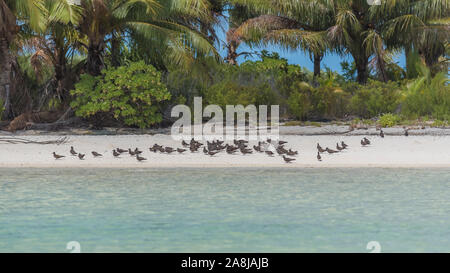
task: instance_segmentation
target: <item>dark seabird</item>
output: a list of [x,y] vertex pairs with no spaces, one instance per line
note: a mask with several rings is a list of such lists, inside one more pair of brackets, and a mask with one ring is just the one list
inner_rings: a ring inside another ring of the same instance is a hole
[[409,136],[408,129],[405,129],[404,135],[407,136]]
[[65,157],[66,156],[55,154],[57,153],[53,152],[53,157],[56,159],[60,159]]
[[102,154],[100,154],[94,151],[91,152],[94,157],[102,157]]
[[203,152],[204,154],[208,154],[208,149],[207,151],[206,147],[203,147]]
[[185,149],[183,149],[177,148],[177,152],[181,154],[187,150]]
[[271,151],[265,151],[266,154],[270,156],[273,156],[275,154]]
[[365,137],[363,138],[366,144],[369,145],[372,143]]
[[361,141],[361,145],[364,146],[368,145],[363,138]]
[[83,154],[79,153],[78,156],[78,157],[80,160],[84,160],[85,154]]
[[245,155],[246,154],[251,154],[254,152],[250,149],[242,148],[242,146],[240,150],[241,152],[241,153]]
[[292,163],[290,162],[297,160],[293,158],[289,158],[283,155],[283,158],[286,163]]
[[122,149],[118,148],[116,149],[118,153],[124,153],[129,151]]
[[349,145],[345,144],[342,140],[341,143],[342,148],[346,149],[348,146]]
[[221,151],[210,151],[209,150],[208,155],[213,156],[216,154],[220,152]]
[[338,151],[330,149],[327,147],[326,150],[329,154],[338,153]]
[[289,156],[294,156],[298,154],[298,152],[295,152],[291,150],[289,150],[289,152],[288,150],[286,154]]
[[298,155],[298,151],[294,151],[290,149],[288,151],[289,153],[293,153],[294,155]]
[[183,140],[182,139],[182,143],[181,143],[183,147],[188,147],[191,145],[187,143]]
[[142,157],[138,154],[137,153],[136,158],[139,162],[147,160],[146,158]]
[[317,156],[318,161],[322,161],[322,158],[319,152],[318,151]]
[[385,136],[383,131],[381,128],[380,131],[380,137],[385,138],[383,137]]
[[130,149],[128,149],[128,153],[132,156],[135,156],[137,154],[135,152]]
[[75,151],[73,146],[71,146],[70,153],[74,156],[76,156],[78,153]]
[[137,154],[142,154],[142,150],[141,152],[138,148],[135,148],[134,152],[137,156]]
[[324,153],[326,150],[322,148],[319,144],[318,142],[317,144],[317,148],[320,153]]
[[342,151],[344,148],[339,146],[339,143],[336,143],[336,148],[338,151]]
[[279,145],[283,145],[289,143],[286,141],[279,141],[278,143]]
[[115,150],[113,150],[113,156],[115,157],[119,157],[120,155],[120,153]]
[[198,148],[195,146],[190,146],[190,149],[191,153],[194,153],[198,151]]
[[165,149],[164,149],[166,153],[170,154],[171,153],[175,151],[173,148],[169,147],[165,147]]
[[263,152],[261,150],[261,147],[259,146],[254,145],[253,147],[255,151],[259,152]]

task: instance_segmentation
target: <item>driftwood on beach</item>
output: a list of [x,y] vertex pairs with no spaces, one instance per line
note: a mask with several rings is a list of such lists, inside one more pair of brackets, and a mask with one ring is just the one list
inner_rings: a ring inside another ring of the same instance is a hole
[[54,144],[58,145],[63,144],[67,142],[69,138],[67,137],[62,137],[55,140],[41,141],[35,141],[27,139],[14,137],[0,137],[0,144],[39,144],[43,145]]

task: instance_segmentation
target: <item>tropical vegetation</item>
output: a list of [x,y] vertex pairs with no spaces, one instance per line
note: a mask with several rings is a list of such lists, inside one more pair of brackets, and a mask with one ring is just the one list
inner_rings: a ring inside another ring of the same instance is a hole
[[[367,0],[65,0],[0,0],[0,114],[2,127],[20,116],[35,116],[28,113],[50,113],[52,121],[72,119],[96,126],[127,126],[147,128],[171,121],[169,113],[172,106],[179,103],[192,104],[194,96],[202,96],[205,104],[280,105],[282,119],[321,121],[361,119],[365,120],[374,119],[384,126],[392,126],[404,119],[432,119],[436,125],[448,124],[450,114],[450,88],[448,84],[450,4],[449,0],[382,0],[380,5],[369,5]],[[276,53],[260,49],[268,46],[309,55],[314,69],[310,71],[302,65],[291,64]],[[334,72],[323,64],[323,58],[331,54],[346,57],[341,63],[341,73]],[[407,64],[402,68],[395,60],[402,54]],[[242,50],[243,43],[252,51]]]

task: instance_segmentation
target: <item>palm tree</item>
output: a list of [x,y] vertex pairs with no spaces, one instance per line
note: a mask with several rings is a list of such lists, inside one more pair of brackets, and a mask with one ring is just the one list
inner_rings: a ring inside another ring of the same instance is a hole
[[[93,75],[98,75],[105,65],[104,58],[105,49],[108,42],[107,37],[116,32],[120,32],[125,28],[131,29],[149,40],[149,44],[153,44],[154,40],[163,41],[159,42],[160,46],[164,45],[168,48],[167,55],[173,62],[180,64],[189,60],[195,55],[218,55],[208,39],[190,24],[195,20],[210,21],[208,9],[210,3],[205,0],[136,0],[132,1],[120,0],[81,0],[81,6],[83,10],[83,15],[80,24],[80,32],[86,35],[89,42],[85,46],[88,52],[87,63],[87,72]],[[147,48],[155,54],[159,52],[153,48]]]
[[332,15],[327,5],[314,1],[302,1],[280,0],[274,1],[264,0],[260,1],[236,0],[236,3],[245,4],[251,9],[257,11],[264,15],[247,20],[234,32],[239,36],[251,43],[278,44],[288,49],[301,49],[309,52],[311,58],[314,63],[314,77],[320,76],[320,63],[326,51],[332,47],[327,39],[326,31],[333,24]]
[[[399,0],[395,1],[382,1],[381,5],[371,7],[369,11],[371,20],[377,23],[377,29],[379,34],[388,48],[396,50],[403,49],[408,60],[413,51],[420,53],[425,64],[430,68],[436,64],[441,56],[445,55],[445,44],[448,43],[450,30],[449,26],[450,4],[448,0]],[[407,65],[408,70],[411,65]]]
[[11,49],[21,28],[18,24],[18,22],[25,22],[26,26],[37,31],[40,31],[45,28],[43,16],[46,13],[43,0],[37,0],[33,1],[25,0],[0,0],[0,85],[0,99],[3,104],[3,117],[12,117],[12,111],[10,101],[11,93],[14,93],[14,86],[12,77],[13,71],[13,63],[15,59]]
[[47,86],[50,86],[42,98],[40,108],[45,101],[45,98],[52,94],[56,94],[60,100],[64,100],[67,96],[69,91],[72,87],[76,73],[72,73],[68,58],[73,58],[74,55],[81,50],[79,42],[83,40],[75,28],[81,17],[81,9],[77,6],[65,1],[61,1],[45,0],[44,4],[49,15],[45,19],[46,30],[42,33],[31,33],[23,39],[23,47],[32,53],[30,60],[31,64],[35,71],[38,77],[41,72],[43,66],[48,66],[54,69],[54,75]]
[[[327,31],[328,49],[334,49],[343,54],[351,54],[355,62],[357,73],[357,81],[365,84],[369,76],[369,60],[371,55],[383,80],[387,79],[385,68],[385,60],[389,54],[386,49],[398,49],[399,45],[412,44],[421,51],[427,64],[432,65],[445,52],[444,40],[439,43],[439,37],[448,36],[448,26],[430,27],[431,22],[447,17],[449,12],[449,0],[391,0],[381,1],[381,6],[369,5],[366,0],[318,0],[314,1],[300,0],[280,0],[276,1],[264,0],[233,0],[234,2],[253,7],[269,15],[248,23],[253,26],[253,32],[247,32],[251,36],[271,41],[277,41],[297,46],[316,54],[315,61],[319,61],[321,47],[326,44],[318,33]],[[440,36],[435,33],[441,27]],[[274,29],[278,30],[270,34]],[[261,36],[262,32],[266,36]]]

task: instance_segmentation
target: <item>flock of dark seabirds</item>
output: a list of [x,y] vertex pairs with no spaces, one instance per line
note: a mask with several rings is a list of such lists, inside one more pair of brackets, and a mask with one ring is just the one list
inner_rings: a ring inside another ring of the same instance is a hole
[[[197,141],[192,138],[189,143],[183,140],[181,141],[182,148],[163,147],[162,145],[155,144],[149,148],[149,151],[154,153],[169,154],[176,153],[183,154],[189,149],[192,154],[198,152],[201,147],[204,154],[212,157],[219,153],[224,151],[228,154],[232,155],[239,152],[243,155],[252,154],[253,150],[258,153],[264,153],[272,157],[276,154],[270,148],[271,146],[275,148],[276,153],[283,158],[286,163],[291,163],[297,159],[291,157],[298,156],[298,151],[285,148],[287,141],[274,141],[270,139],[266,141],[259,141],[257,145],[253,145],[253,149],[248,147],[248,141],[244,140],[234,140],[232,145],[223,143],[225,141],[215,140],[211,142],[207,141],[205,145]],[[133,157],[135,157],[137,161],[142,162],[148,159],[142,156],[143,151],[136,148],[133,150],[129,148],[125,149],[117,148],[111,151],[115,158],[119,158],[124,154],[128,154]],[[327,147],[324,149],[317,142],[317,160],[322,162],[322,156],[320,155],[325,153],[332,154],[338,153],[344,150],[348,149],[348,145],[342,140],[340,144],[336,142],[336,151]],[[71,145],[70,154],[77,157],[81,160],[85,159],[86,154],[76,152],[74,147]],[[370,145],[371,143],[365,136],[360,142],[363,147]],[[64,158],[66,156],[57,154],[53,151],[53,156],[56,160]],[[103,155],[95,151],[90,152],[94,158],[102,157]],[[380,132],[380,137],[384,138],[384,133],[382,129]],[[404,136],[408,136],[407,130]]]

